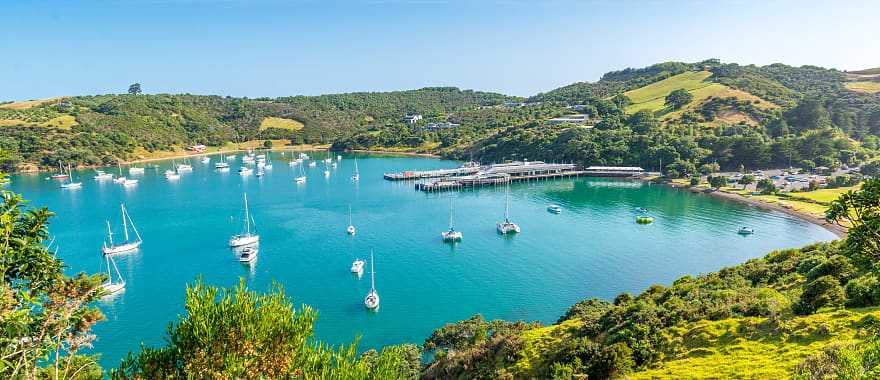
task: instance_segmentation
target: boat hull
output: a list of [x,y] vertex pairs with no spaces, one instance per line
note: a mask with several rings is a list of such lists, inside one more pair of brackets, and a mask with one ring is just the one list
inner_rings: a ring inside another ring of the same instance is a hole
[[259,235],[253,235],[249,236],[241,236],[233,237],[229,242],[230,247],[238,247],[248,245],[255,244],[259,242]]
[[364,299],[364,304],[367,309],[374,310],[378,308],[380,302],[379,297],[377,293],[371,293]]
[[458,241],[462,240],[463,235],[461,232],[457,231],[447,231],[441,233],[441,236],[444,241]]
[[519,226],[513,223],[498,223],[497,225],[496,223],[497,231],[502,234],[507,234],[518,233],[521,231]]
[[106,246],[106,245],[102,247],[102,253],[105,255],[109,255],[122,253],[131,251],[135,250],[140,246],[141,242],[137,240],[137,242],[128,243],[120,245],[112,246]]
[[102,284],[102,288],[104,292],[108,295],[116,293],[124,289],[125,285],[125,283],[114,283],[106,282]]

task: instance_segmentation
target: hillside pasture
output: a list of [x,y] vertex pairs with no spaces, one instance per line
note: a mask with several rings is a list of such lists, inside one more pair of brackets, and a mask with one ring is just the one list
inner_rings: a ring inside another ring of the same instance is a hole
[[845,87],[850,90],[858,92],[869,93],[880,93],[880,82],[872,81],[857,81],[853,82],[849,82],[845,83]]
[[20,110],[27,109],[47,103],[60,101],[63,98],[50,98],[46,99],[41,99],[24,101],[12,102],[13,103],[0,104],[0,108]]
[[0,119],[0,127],[43,127],[63,129],[66,130],[77,124],[75,117],[70,115],[63,115],[41,122],[33,122],[17,119]]
[[271,128],[275,128],[288,130],[297,131],[303,128],[304,124],[299,121],[291,119],[278,117],[267,117],[262,120],[259,129],[262,131]]

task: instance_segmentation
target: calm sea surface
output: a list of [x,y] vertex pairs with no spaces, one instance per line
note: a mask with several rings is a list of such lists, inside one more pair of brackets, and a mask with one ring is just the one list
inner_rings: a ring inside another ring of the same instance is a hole
[[[786,215],[659,186],[621,180],[585,178],[514,184],[510,188],[510,218],[522,227],[521,235],[498,236],[494,224],[503,217],[505,197],[503,187],[429,194],[414,190],[412,182],[390,182],[382,179],[382,172],[455,167],[457,162],[423,158],[357,155],[362,180],[351,183],[355,155],[346,154],[326,179],[323,164],[304,168],[309,182],[297,186],[293,179],[298,169],[287,166],[291,155],[273,152],[274,168],[262,178],[237,174],[241,153],[227,174],[213,171],[216,155],[208,166],[194,160],[194,171],[171,183],[161,174],[172,162],[160,162],[161,170],[147,170],[136,187],[125,188],[110,181],[93,181],[94,170],[73,172],[84,185],[78,190],[60,190],[58,181],[44,179],[47,175],[14,176],[10,189],[24,194],[34,206],[47,206],[57,214],[49,230],[57,240],[68,273],[102,271],[105,265],[100,252],[107,221],[119,225],[119,204],[124,202],[145,241],[138,252],[116,256],[116,262],[128,285],[124,291],[100,304],[108,319],[94,328],[103,367],[115,367],[126,353],[144,344],[160,345],[168,323],[183,311],[185,286],[201,276],[210,284],[234,287],[242,276],[252,289],[267,290],[275,280],[283,285],[295,304],[309,304],[320,311],[316,331],[319,338],[334,343],[346,343],[361,335],[361,349],[404,342],[421,343],[436,327],[480,313],[489,318],[520,319],[553,322],[573,303],[587,297],[610,298],[623,291],[637,293],[652,284],[668,284],[680,275],[705,273],[763,255],[772,250],[836,238],[829,231]],[[259,258],[252,266],[240,264],[227,246],[227,239],[242,228],[242,196],[246,191],[261,239]],[[362,302],[370,287],[368,274],[360,279],[348,272],[354,257],[367,258],[371,249],[376,253],[376,285],[382,301],[379,312],[367,312]],[[450,196],[455,198],[455,225],[465,236],[456,246],[442,243],[439,234],[447,228]],[[647,207],[656,220],[652,225],[635,224],[638,207]],[[345,234],[350,204],[357,233],[353,238]],[[754,236],[737,235],[739,226],[755,227]],[[551,203],[563,206],[562,214],[547,213],[546,206]]]

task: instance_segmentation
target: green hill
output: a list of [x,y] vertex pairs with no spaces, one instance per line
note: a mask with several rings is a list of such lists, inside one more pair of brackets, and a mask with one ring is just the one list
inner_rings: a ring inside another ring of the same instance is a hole
[[873,68],[855,71],[849,71],[848,73],[852,74],[863,75],[880,75],[880,67],[876,68]]

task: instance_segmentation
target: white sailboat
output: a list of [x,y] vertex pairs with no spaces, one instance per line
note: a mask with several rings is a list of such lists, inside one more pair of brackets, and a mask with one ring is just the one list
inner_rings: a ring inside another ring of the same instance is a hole
[[59,168],[59,172],[54,174],[50,175],[49,179],[65,179],[69,177],[69,176],[66,172],[65,174],[61,163],[60,161],[58,162]]
[[[113,294],[119,291],[124,289],[126,283],[122,277],[116,265],[111,256],[105,256],[106,266],[107,264],[107,270],[108,280],[102,284],[102,288],[107,295]],[[113,276],[111,270],[111,263],[116,275],[119,281],[113,282]]]
[[186,162],[176,165],[176,169],[178,173],[183,172],[189,172],[193,170],[192,165]]
[[64,183],[62,183],[61,188],[66,189],[77,189],[82,187],[82,182],[74,182],[73,179],[72,172],[70,168],[70,165],[68,163],[68,181]]
[[201,158],[201,162],[202,164],[206,164],[210,163],[211,159],[209,156],[205,156]]
[[124,183],[127,178],[126,177],[122,175],[121,165],[118,161],[117,164],[118,170],[118,174],[116,178],[112,180],[116,183],[120,184]]
[[[113,233],[109,221],[106,222],[107,226],[108,240],[103,243],[102,252],[104,255],[108,255],[126,252],[134,250],[138,248],[142,242],[142,240],[130,216],[127,212],[123,204],[121,204],[121,213],[125,240],[120,244],[115,243],[113,240]],[[129,231],[129,223],[136,237],[136,240],[130,240]]]
[[250,175],[253,171],[254,170],[249,167],[245,166],[241,166],[238,171],[240,175]]
[[455,231],[453,221],[454,211],[454,207],[452,197],[450,200],[450,209],[449,226],[449,230],[441,233],[442,241],[453,242],[462,240],[463,234],[459,231]]
[[272,170],[273,168],[273,166],[270,155],[266,155],[266,160],[264,165],[264,169],[267,170]]
[[352,223],[352,216],[351,207],[349,204],[349,224],[346,230],[349,235],[355,235],[356,231],[356,230]]
[[143,167],[129,167],[128,169],[128,173],[131,175],[139,175],[144,173],[145,172],[145,168]]
[[371,289],[364,301],[365,306],[369,309],[374,310],[378,308],[380,303],[380,299],[375,287],[374,265],[373,254],[371,250]]
[[215,169],[222,171],[228,170],[230,166],[228,162],[227,163],[227,158],[222,155],[224,154],[221,154],[220,160],[214,165]]
[[356,156],[354,160],[355,164],[355,168],[354,173],[351,177],[351,180],[355,182],[359,181],[359,170],[357,161]]
[[123,181],[122,185],[126,187],[131,187],[136,186],[139,182],[139,180],[137,179],[125,179],[127,180]]
[[520,233],[520,227],[514,223],[509,220],[509,184],[506,188],[506,195],[505,218],[503,222],[496,223],[497,231],[502,234],[515,233]]
[[307,178],[304,173],[303,168],[302,170],[302,165],[300,165],[299,168],[300,175],[295,179],[296,183],[301,184],[306,182]]
[[246,194],[244,194],[245,227],[245,231],[240,234],[232,236],[229,242],[230,247],[236,247],[254,244],[259,242],[259,235],[254,232],[251,232],[251,226],[253,219],[249,213],[248,203]]

